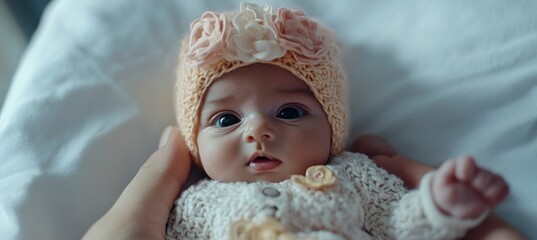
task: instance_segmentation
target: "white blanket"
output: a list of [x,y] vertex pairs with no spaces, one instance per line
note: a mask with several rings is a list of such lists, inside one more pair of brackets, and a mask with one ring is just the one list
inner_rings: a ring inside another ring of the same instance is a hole
[[[192,21],[206,11],[238,8],[239,1],[56,0],[49,7],[20,65],[0,116],[0,239],[77,239],[110,207],[141,165],[156,148],[160,134],[166,125],[174,124],[172,94],[178,43]],[[333,28],[345,48],[352,116],[351,139],[363,133],[379,134],[390,140],[401,153],[435,166],[447,159],[464,153],[474,155],[479,163],[503,174],[511,185],[511,196],[497,209],[498,213],[529,236],[537,236],[537,190],[535,186],[537,166],[537,18],[535,1],[430,1],[422,0],[396,1],[338,0],[336,5],[324,0],[286,1],[286,6],[301,9]],[[285,2],[275,1],[260,1],[279,6]]]

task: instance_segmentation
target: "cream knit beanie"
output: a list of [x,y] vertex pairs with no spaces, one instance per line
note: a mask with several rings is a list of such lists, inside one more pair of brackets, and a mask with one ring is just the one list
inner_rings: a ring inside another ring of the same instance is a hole
[[240,11],[223,13],[205,12],[200,19],[195,20],[191,25],[190,35],[182,41],[177,72],[176,93],[176,113],[178,125],[195,160],[199,163],[198,150],[196,142],[200,108],[204,94],[213,81],[226,73],[241,67],[255,63],[271,64],[284,68],[306,83],[323,108],[331,126],[332,137],[331,142],[331,156],[343,152],[347,130],[347,116],[345,87],[346,81],[333,32],[319,25],[299,11],[280,8],[274,13],[270,6],[245,3],[241,3]]

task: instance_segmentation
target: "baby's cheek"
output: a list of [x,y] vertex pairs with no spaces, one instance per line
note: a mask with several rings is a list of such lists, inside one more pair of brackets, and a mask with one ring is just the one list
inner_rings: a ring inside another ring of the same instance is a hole
[[228,154],[230,152],[222,148],[218,148],[209,146],[204,146],[206,147],[200,148],[200,154],[199,152],[200,160],[202,166],[206,173],[211,179],[220,180],[228,180],[229,176],[233,171],[233,165],[231,162],[234,158]]

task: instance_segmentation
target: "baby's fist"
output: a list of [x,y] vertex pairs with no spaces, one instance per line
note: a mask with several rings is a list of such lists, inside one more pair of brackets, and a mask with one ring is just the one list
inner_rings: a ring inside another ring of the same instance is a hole
[[495,207],[507,197],[509,190],[508,185],[502,177],[486,169],[479,167],[471,157],[464,156],[456,159],[447,161],[441,165],[434,176],[431,184],[431,188],[433,199],[438,208],[447,215],[462,218],[473,218],[477,217],[487,210]]

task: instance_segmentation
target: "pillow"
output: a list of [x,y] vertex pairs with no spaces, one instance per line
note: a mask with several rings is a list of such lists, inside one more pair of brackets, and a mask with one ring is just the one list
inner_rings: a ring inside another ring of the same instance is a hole
[[[175,124],[172,94],[178,43],[188,29],[190,22],[207,10],[235,9],[240,1],[221,1],[57,0],[51,3],[20,64],[0,116],[0,227],[3,239],[79,239],[91,225],[108,210],[142,164],[156,148],[164,126]],[[389,139],[401,153],[436,167],[443,161],[465,153],[474,155],[480,164],[504,175],[511,186],[511,195],[496,211],[528,236],[537,236],[537,230],[531,225],[537,221],[537,188],[531,186],[537,166],[537,122],[537,18],[533,13],[537,3],[516,1],[463,2],[441,1],[372,2],[364,0],[345,0],[331,5],[322,0],[284,3],[275,0],[255,2],[301,9],[334,29],[344,49],[349,80],[351,127],[349,142],[362,133],[374,133]]]

